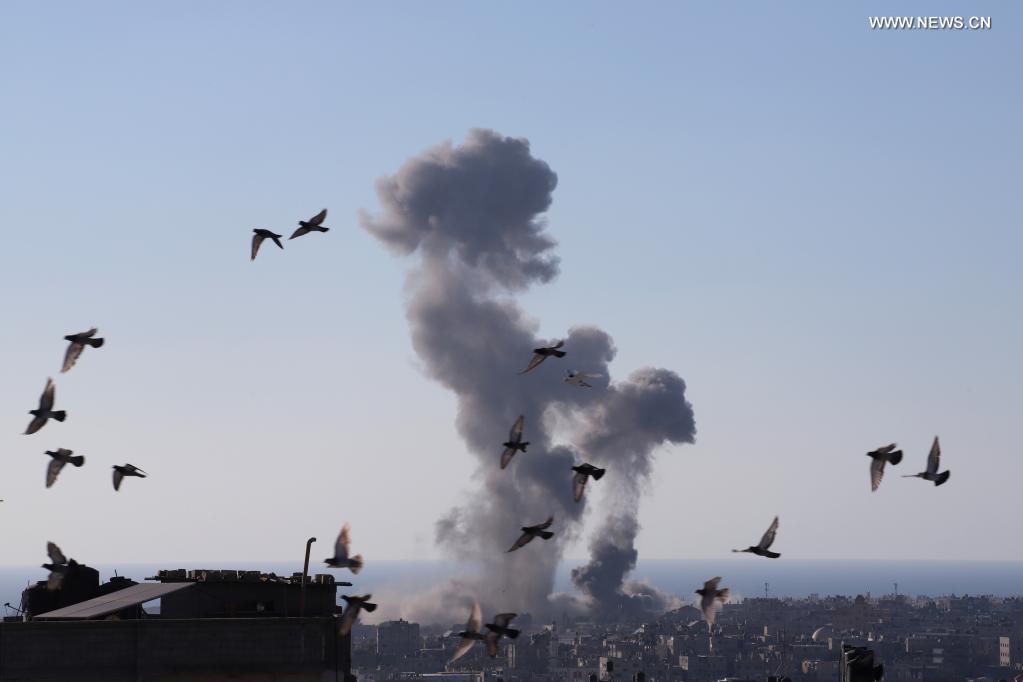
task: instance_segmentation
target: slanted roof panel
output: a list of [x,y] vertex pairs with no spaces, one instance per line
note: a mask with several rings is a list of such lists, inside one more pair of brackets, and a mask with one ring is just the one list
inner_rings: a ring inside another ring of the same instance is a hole
[[94,618],[117,612],[123,609],[156,599],[168,594],[192,587],[194,583],[158,583],[154,584],[139,584],[105,595],[56,610],[35,616],[33,620],[73,620]]

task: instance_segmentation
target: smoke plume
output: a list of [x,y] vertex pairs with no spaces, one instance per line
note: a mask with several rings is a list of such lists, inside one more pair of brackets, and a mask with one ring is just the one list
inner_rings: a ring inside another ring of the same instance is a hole
[[[600,483],[612,508],[591,546],[592,560],[572,575],[585,597],[581,605],[596,615],[661,609],[668,600],[648,586],[625,583],[625,576],[635,566],[638,500],[651,469],[653,452],[664,443],[692,443],[695,432],[692,410],[685,398],[685,382],[675,373],[662,369],[640,369],[623,382],[609,383],[608,365],[617,353],[609,334],[592,326],[574,327],[565,336],[566,359],[550,359],[527,375],[519,375],[535,348],[554,339],[536,339],[537,325],[511,298],[536,283],[548,282],[558,274],[558,260],[543,218],[558,180],[547,164],[531,155],[527,140],[503,137],[493,131],[473,129],[460,147],[447,142],[410,159],[392,176],[377,181],[380,214],[361,216],[363,227],[398,254],[419,256],[419,264],[409,273],[407,313],[414,347],[429,375],[453,391],[458,399],[457,428],[477,461],[480,485],[463,506],[454,508],[436,523],[437,543],[472,573],[436,590],[436,599],[473,588],[484,606],[545,616],[552,611],[551,592],[565,542],[577,536],[586,502],[573,502],[570,466],[584,460],[609,470]],[[556,537],[541,546],[506,554],[522,526],[538,523],[554,515]],[[532,444],[503,471],[498,466],[502,443],[518,414],[525,414],[525,438]],[[588,390],[562,382],[566,369],[602,374]],[[569,444],[555,441],[554,422],[575,434]]]

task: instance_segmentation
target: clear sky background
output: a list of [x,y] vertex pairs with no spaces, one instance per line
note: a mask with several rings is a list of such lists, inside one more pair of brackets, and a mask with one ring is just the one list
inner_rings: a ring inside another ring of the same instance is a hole
[[[662,451],[641,514],[640,556],[650,558],[721,557],[758,539],[775,513],[782,517],[777,549],[792,558],[1023,559],[1018,526],[1023,459],[1017,435],[1023,379],[1023,237],[1020,230],[1023,8],[1013,3],[678,3],[6,2],[0,10],[0,231],[0,564],[41,563],[47,539],[88,563],[300,559],[306,537],[320,537],[314,557],[325,556],[342,521],[352,522],[354,547],[369,559],[436,557],[432,524],[473,486],[473,462],[454,430],[454,398],[423,376],[410,344],[403,304],[404,273],[413,262],[392,256],[358,227],[358,210],[377,210],[374,181],[424,149],[480,126],[525,139],[560,176],[548,222],[562,260],[562,276],[521,299],[550,338],[588,322],[610,331],[618,348],[615,378],[647,364],[674,369],[686,379],[697,420],[697,444]],[[868,14],[991,15],[991,31],[870,31]],[[247,258],[252,227],[286,233],[324,206],[332,229]],[[47,376],[57,380],[57,403],[70,417],[31,436],[21,436]],[[85,353],[71,373],[58,375],[67,334],[98,325],[108,345]],[[933,435],[940,434],[952,480],[942,488],[896,476],[921,471]],[[907,453],[872,495],[865,451],[896,439]],[[69,447],[88,459],[45,490],[46,449]],[[151,473],[113,493],[109,466],[126,461]],[[585,555],[585,538],[567,554]]]

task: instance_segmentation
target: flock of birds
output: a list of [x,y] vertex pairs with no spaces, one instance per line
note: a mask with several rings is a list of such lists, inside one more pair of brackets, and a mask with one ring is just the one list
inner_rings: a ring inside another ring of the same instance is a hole
[[[456,661],[468,653],[476,642],[483,642],[488,655],[496,658],[500,637],[516,638],[520,632],[510,626],[516,613],[497,613],[490,623],[484,624],[479,603],[474,600],[466,627],[454,635],[461,639],[449,663]],[[729,597],[729,588],[718,588],[722,578],[716,575],[694,592],[700,596],[700,608],[711,632],[717,610]],[[62,423],[66,417],[65,410],[54,410],[55,388],[52,379],[48,379],[37,409],[29,411],[33,418],[25,433],[36,434],[51,418]],[[336,540],[334,555],[324,560],[328,568],[347,569],[357,575],[365,563],[360,555],[352,555],[350,549],[350,527],[344,524]],[[904,454],[892,443],[869,452],[871,491],[877,491],[887,464],[898,465]],[[61,373],[72,368],[87,346],[100,349],[104,344],[104,338],[95,338],[98,329],[93,329],[64,337],[69,343]],[[529,442],[524,440],[525,417],[521,414],[513,424],[499,461],[500,470],[505,470],[518,452],[526,453]],[[346,604],[340,620],[339,635],[347,636],[362,610],[372,613],[377,607],[367,596],[341,596]],[[51,562],[43,565],[50,573],[47,585],[52,590],[59,588],[63,575],[76,562],[67,559],[56,544],[49,542],[46,549]],[[46,476],[46,486],[51,487],[66,464],[82,467],[85,458],[66,448],[59,448],[55,451],[45,451],[51,457]],[[572,466],[572,494],[575,502],[581,502],[588,480],[601,480],[606,471],[586,462]],[[904,477],[918,477],[940,486],[948,480],[950,471],[940,472],[940,444],[936,435],[929,453],[925,471]],[[548,540],[555,535],[549,529],[555,521],[551,514],[543,523],[520,527],[521,534],[507,552],[517,551],[537,538]],[[782,554],[771,551],[779,526],[780,519],[776,516],[757,544],[732,552],[747,553],[776,560]],[[533,355],[520,374],[528,373],[548,359],[566,357],[563,340],[552,345],[533,349]],[[289,240],[314,232],[327,232],[329,228],[322,226],[328,211],[324,209],[307,221],[301,221]],[[266,229],[253,229],[250,260],[254,260],[263,242],[269,238],[282,250],[281,235]],[[117,491],[125,477],[146,477],[145,472],[131,464],[113,466],[113,486]],[[593,388],[587,380],[601,378],[600,374],[569,371],[564,382],[580,388]]]

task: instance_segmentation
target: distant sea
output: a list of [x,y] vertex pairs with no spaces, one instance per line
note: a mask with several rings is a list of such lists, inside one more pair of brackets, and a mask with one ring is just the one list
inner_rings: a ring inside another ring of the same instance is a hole
[[[897,582],[899,594],[938,596],[956,594],[1010,596],[1023,594],[1023,561],[902,561],[765,559],[744,556],[717,560],[641,560],[629,579],[649,582],[664,591],[689,599],[704,580],[720,574],[734,596],[759,597],[766,593],[778,597],[804,597],[810,595],[880,595],[893,593]],[[332,571],[336,578],[353,582],[351,590],[361,593],[385,592],[391,594],[421,591],[441,582],[454,571],[443,561],[370,560],[358,577],[346,572]],[[153,564],[95,565],[104,581],[116,573],[140,581],[162,568],[259,570],[287,576],[302,569],[299,562],[216,562],[190,561]],[[46,578],[47,572],[39,567],[0,566],[0,604],[20,605],[21,592],[28,583]],[[558,569],[555,591],[573,592],[569,571],[582,561],[567,561]],[[310,573],[325,572],[319,562],[310,565]]]

